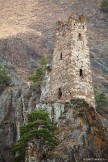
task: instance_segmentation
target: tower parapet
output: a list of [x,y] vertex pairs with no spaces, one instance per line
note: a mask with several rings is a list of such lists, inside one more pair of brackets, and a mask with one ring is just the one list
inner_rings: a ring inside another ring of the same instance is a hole
[[82,15],[78,17],[76,15],[72,14],[69,17],[68,22],[64,23],[60,21],[56,23],[56,41],[53,55],[52,70],[49,75],[50,75],[49,83],[49,87],[47,91],[48,92],[45,98],[48,102],[50,101],[54,102],[57,101],[61,102],[65,102],[74,98],[82,98],[86,100],[86,101],[94,106],[95,106],[94,94],[92,78],[92,74],[90,60],[89,50],[88,45],[88,41],[86,31],[87,31],[86,18]]
[[73,13],[71,13],[68,19],[68,22],[78,22],[79,20],[78,16]]

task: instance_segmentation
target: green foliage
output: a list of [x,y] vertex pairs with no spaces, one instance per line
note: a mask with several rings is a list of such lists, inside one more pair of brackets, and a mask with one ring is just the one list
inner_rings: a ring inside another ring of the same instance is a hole
[[45,71],[47,62],[48,64],[48,59],[46,57],[42,57],[40,64],[36,71],[34,72],[33,73],[28,79],[32,81],[38,85],[40,85],[43,79],[43,78]]
[[108,12],[108,0],[103,0],[101,5],[101,9],[105,12]]
[[95,97],[97,108],[98,109],[100,109],[101,107],[101,109],[105,107],[107,104],[108,106],[108,101],[107,96],[104,92],[98,93],[96,90],[95,93]]
[[20,130],[21,136],[19,140],[13,147],[13,152],[14,154],[18,153],[17,154],[15,161],[16,162],[17,162],[17,159],[21,158],[20,156],[22,155],[22,159],[23,159],[25,155],[25,151],[24,150],[26,149],[28,142],[29,142],[34,139],[38,139],[40,143],[45,145],[45,144],[52,147],[56,146],[58,143],[57,137],[56,139],[54,132],[55,128],[55,127],[54,123],[50,120],[49,115],[49,113],[43,110],[35,110],[37,111],[32,111],[32,112],[28,114],[28,123],[26,125],[22,126]]
[[11,76],[10,76],[6,65],[2,66],[0,66],[0,85],[3,85],[8,86],[10,84],[11,80]]

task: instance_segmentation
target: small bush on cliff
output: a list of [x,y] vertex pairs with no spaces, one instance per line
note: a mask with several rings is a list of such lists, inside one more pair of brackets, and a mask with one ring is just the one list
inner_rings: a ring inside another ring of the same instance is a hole
[[11,75],[10,77],[9,72],[6,65],[2,65],[4,66],[0,66],[0,85],[8,86],[10,84],[11,80]]
[[97,108],[98,109],[103,108],[108,105],[108,101],[107,96],[104,92],[100,92],[100,93],[95,91],[95,97]]
[[103,0],[102,3],[101,7],[102,11],[107,12],[108,12],[108,0]]
[[48,64],[48,59],[46,57],[42,57],[41,62],[40,60],[40,64],[36,71],[34,72],[33,73],[28,79],[31,81],[32,81],[38,85],[40,85],[43,79],[43,78],[45,71],[47,62]]
[[19,140],[13,147],[13,153],[16,154],[15,162],[24,161],[26,148],[28,143],[29,142],[36,139],[42,144],[53,147],[57,145],[58,143],[57,137],[56,139],[54,132],[55,128],[55,127],[54,123],[50,120],[48,112],[47,112],[43,110],[37,110],[28,114],[28,123],[25,125],[21,127],[20,134],[21,135]]

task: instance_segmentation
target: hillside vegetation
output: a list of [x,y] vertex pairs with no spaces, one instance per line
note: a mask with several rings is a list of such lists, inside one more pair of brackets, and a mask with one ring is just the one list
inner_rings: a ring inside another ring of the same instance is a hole
[[108,12],[108,0],[103,0],[102,2],[102,6],[101,6],[103,11],[106,12]]
[[27,147],[28,143],[29,142],[33,143],[33,140],[38,140],[40,143],[40,145],[44,145],[52,147],[57,146],[57,145],[59,142],[56,137],[54,133],[55,128],[56,128],[54,124],[49,117],[49,113],[43,110],[35,110],[37,111],[32,111],[32,112],[28,114],[28,123],[26,125],[22,126],[20,132],[21,132],[21,136],[20,138],[13,147],[13,153],[16,154],[15,162],[23,162],[25,158],[26,151],[25,151]]

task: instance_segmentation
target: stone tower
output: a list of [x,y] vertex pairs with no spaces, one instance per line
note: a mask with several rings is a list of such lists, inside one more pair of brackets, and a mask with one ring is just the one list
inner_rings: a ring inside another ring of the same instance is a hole
[[68,22],[64,23],[60,21],[56,23],[56,41],[53,56],[52,69],[50,73],[49,74],[50,78],[47,80],[49,80],[49,84],[47,87],[47,94],[45,99],[49,102],[55,102],[57,101],[62,102],[66,102],[72,99],[77,98],[83,98],[89,103],[95,106],[94,93],[92,79],[92,74],[90,62],[90,58],[88,45],[87,34],[86,36],[87,27],[86,20],[84,16],[82,15],[78,17],[73,14],[71,14],[68,20]]

